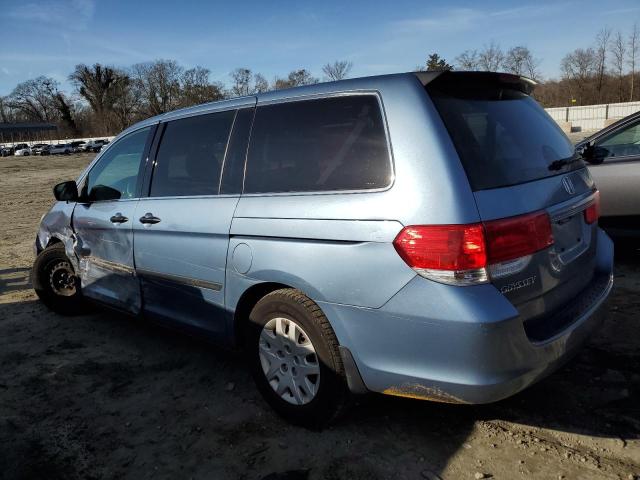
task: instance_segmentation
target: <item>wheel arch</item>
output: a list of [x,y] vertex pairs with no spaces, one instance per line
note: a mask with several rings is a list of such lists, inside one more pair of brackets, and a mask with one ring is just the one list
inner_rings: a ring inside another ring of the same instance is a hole
[[295,287],[286,284],[275,282],[261,282],[251,286],[244,291],[237,302],[233,315],[234,341],[236,346],[242,350],[245,346],[245,337],[244,328],[251,312],[260,299],[274,291],[282,289],[294,289]]
[[56,236],[51,236],[47,243],[45,247],[46,248],[55,244],[59,243],[63,243],[62,239]]

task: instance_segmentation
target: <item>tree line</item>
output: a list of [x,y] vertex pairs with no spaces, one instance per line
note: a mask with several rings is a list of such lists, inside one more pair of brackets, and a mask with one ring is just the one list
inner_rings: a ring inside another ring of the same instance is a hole
[[[124,68],[118,68],[97,63],[93,65],[78,64],[68,78],[74,90],[70,93],[61,90],[59,82],[44,75],[18,84],[10,94],[0,98],[0,122],[47,122],[59,125],[58,135],[69,137],[108,135],[116,133],[139,120],[176,109],[221,99],[316,83],[321,80],[305,68],[293,70],[284,76],[276,76],[271,82],[260,73],[245,67],[233,69],[226,84],[211,79],[211,72],[202,66],[186,69],[174,60],[161,59]],[[560,66],[560,78],[545,80],[540,71],[541,60],[522,44],[504,49],[494,41],[480,48],[463,51],[450,63],[437,53],[431,53],[417,70],[463,70],[502,71],[530,77],[540,83],[533,94],[544,107],[580,105],[640,100],[640,81],[637,70],[640,45],[640,29],[635,24],[629,32],[614,31],[605,27],[596,36],[592,45],[574,50],[563,57]],[[340,80],[348,77],[353,67],[351,61],[339,60],[323,65],[322,80]]]
[[[106,135],[117,133],[139,120],[180,108],[228,98],[317,83],[321,80],[304,68],[292,71],[286,76],[277,76],[271,83],[261,74],[248,68],[237,68],[230,73],[229,86],[211,80],[211,70],[198,66],[187,70],[174,60],[161,59],[156,61],[137,64],[125,69],[98,64],[90,65],[78,64],[68,78],[75,90],[70,94],[61,90],[59,82],[49,77],[41,76],[18,84],[10,94],[0,98],[0,122],[44,122],[56,124],[61,134],[67,137]],[[353,63],[346,61],[336,61],[326,64],[323,68],[323,80],[340,80],[348,77]]]
[[577,48],[563,57],[560,66],[560,78],[544,80],[539,68],[541,61],[525,46],[515,46],[504,50],[495,41],[485,45],[480,49],[466,50],[456,57],[453,66],[436,53],[429,55],[425,64],[416,67],[421,70],[446,70],[450,69],[492,71],[501,71],[526,76],[535,80],[539,83],[534,92],[535,98],[545,107],[584,105],[633,101],[640,99],[640,81],[638,73],[638,64],[640,52],[640,28],[635,23],[630,31],[626,33],[605,28],[598,32],[592,45],[585,48]]

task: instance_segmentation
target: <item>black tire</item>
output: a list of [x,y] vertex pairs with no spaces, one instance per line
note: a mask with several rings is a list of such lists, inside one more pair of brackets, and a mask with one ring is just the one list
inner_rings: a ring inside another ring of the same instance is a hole
[[[37,257],[32,268],[32,281],[35,292],[43,303],[52,310],[63,315],[76,315],[84,313],[88,310],[87,304],[81,293],[79,280],[74,274],[68,283],[73,286],[73,293],[70,287],[63,294],[57,292],[53,285],[58,275],[64,274],[68,277],[68,272],[73,272],[73,266],[66,255],[63,243],[57,243],[46,248]],[[66,290],[59,287],[58,291]]]
[[[261,299],[252,310],[247,327],[246,348],[253,376],[259,390],[265,399],[278,414],[291,423],[313,429],[322,428],[337,418],[347,405],[350,396],[347,385],[343,363],[339,350],[339,344],[331,325],[318,305],[297,289],[281,289],[270,293]],[[320,372],[317,393],[308,403],[297,405],[287,402],[271,386],[264,373],[260,359],[259,348],[260,337],[263,328],[269,321],[279,317],[298,323],[306,333],[314,348]]]

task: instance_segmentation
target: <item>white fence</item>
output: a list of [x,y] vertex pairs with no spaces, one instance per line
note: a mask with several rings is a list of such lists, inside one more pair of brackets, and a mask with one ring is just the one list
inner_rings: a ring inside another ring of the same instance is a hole
[[[631,114],[640,111],[640,101],[631,102],[583,106],[546,108],[546,110],[550,115],[567,133],[572,132],[583,132],[596,131],[601,129],[613,122]],[[24,142],[29,144],[40,143],[50,144],[69,143],[73,141],[86,141],[98,139],[106,139],[111,140],[115,137],[111,136],[105,137],[96,137],[50,140],[36,140]],[[0,146],[10,146],[16,143],[23,143],[18,141],[12,142],[0,143]]]
[[75,138],[66,139],[40,140],[34,140],[26,141],[18,140],[11,142],[0,143],[0,147],[6,146],[9,147],[21,143],[26,143],[30,145],[41,144],[53,145],[62,144],[67,144],[76,141],[82,141],[87,142],[93,140],[106,139],[110,141],[113,140],[114,136],[99,136],[97,137]]
[[633,113],[640,111],[640,102],[626,102],[624,103],[617,103],[596,105],[582,106],[547,108],[546,110],[554,120],[564,127],[569,128],[571,132],[597,131],[614,122]]

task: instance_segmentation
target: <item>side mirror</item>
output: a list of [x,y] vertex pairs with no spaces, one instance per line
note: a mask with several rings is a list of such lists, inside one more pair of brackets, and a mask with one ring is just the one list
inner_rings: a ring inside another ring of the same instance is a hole
[[103,185],[95,185],[89,193],[89,202],[97,201],[116,200],[121,198],[121,192],[111,187]]
[[58,184],[54,186],[53,191],[55,199],[59,201],[69,201],[74,202],[78,200],[78,192],[77,185],[75,181],[67,181]]
[[591,156],[590,163],[596,165],[600,164],[604,162],[605,158],[610,156],[610,152],[607,148],[599,146],[594,146],[592,150]]
[[589,143],[583,147],[579,153],[586,162],[593,165],[598,165],[602,163],[607,156],[609,156],[609,151],[605,147],[597,146],[592,143]]

